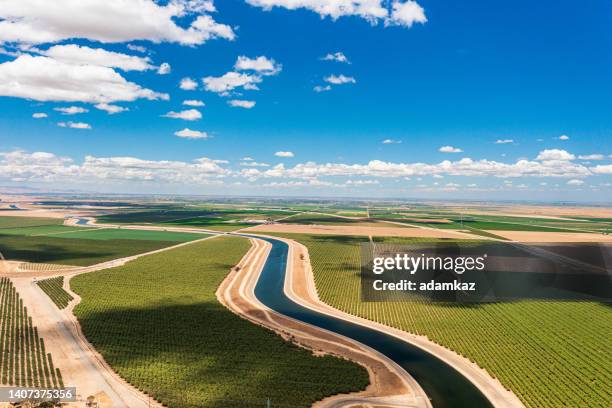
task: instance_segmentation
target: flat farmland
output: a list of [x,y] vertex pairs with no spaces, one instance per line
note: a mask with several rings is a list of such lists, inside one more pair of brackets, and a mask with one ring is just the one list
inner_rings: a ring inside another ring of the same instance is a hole
[[249,240],[233,237],[220,237],[141,258],[120,267],[77,276],[70,281],[71,288],[83,298],[74,311],[87,337],[110,365],[124,378],[168,406],[185,408],[216,407],[263,407],[269,397],[272,407],[308,407],[315,401],[329,395],[363,389],[368,383],[367,371],[359,366],[342,359],[329,356],[318,357],[283,340],[274,333],[235,315],[217,301],[215,291],[230,269],[239,262],[250,246]]
[[[465,304],[421,302],[361,302],[359,270],[360,254],[359,243],[367,241],[366,237],[300,235],[294,234],[272,234],[296,240],[306,246],[309,250],[317,291],[322,301],[348,313],[385,324],[408,332],[426,336],[432,341],[451,349],[477,363],[519,397],[527,407],[539,408],[576,407],[612,407],[612,397],[609,392],[609,385],[612,381],[612,358],[609,352],[612,348],[612,312],[609,305],[584,301],[523,301],[486,304]],[[420,239],[377,237],[376,242],[428,242]]]
[[[34,225],[32,219],[20,218],[13,220],[6,220],[1,217],[0,224],[6,227],[0,227],[0,250],[6,259],[30,262],[46,263],[81,266],[86,266],[114,259],[133,255],[167,247],[179,243],[202,238],[203,234],[193,234],[158,231],[142,231],[118,229],[104,229],[71,227],[59,225],[63,220],[43,219],[37,219],[38,226]],[[24,226],[20,226],[19,220],[24,220]]]
[[391,224],[384,222],[378,222],[365,218],[352,218],[336,216],[331,214],[307,213],[303,213],[291,216],[279,221],[279,223],[286,224],[316,225],[343,226],[375,227],[402,227],[404,226]]
[[163,210],[128,212],[112,214],[97,217],[98,222],[102,223],[121,224],[149,224],[163,226],[175,226],[208,229],[219,231],[231,231],[254,225],[255,221],[275,220],[281,218],[294,214],[294,212],[284,210],[223,208],[217,209],[212,207],[211,209],[191,210]]

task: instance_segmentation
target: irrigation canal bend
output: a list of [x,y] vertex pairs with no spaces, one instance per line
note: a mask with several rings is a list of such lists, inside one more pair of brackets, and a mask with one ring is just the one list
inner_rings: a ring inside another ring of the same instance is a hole
[[288,245],[282,241],[258,236],[247,236],[249,237],[264,240],[270,243],[272,247],[255,288],[255,295],[263,304],[279,313],[315,326],[332,331],[360,342],[382,353],[394,361],[410,373],[428,395],[434,408],[491,408],[492,405],[480,390],[453,368],[433,355],[409,343],[375,329],[323,314],[299,305],[287,297],[284,291],[284,283],[287,267]]

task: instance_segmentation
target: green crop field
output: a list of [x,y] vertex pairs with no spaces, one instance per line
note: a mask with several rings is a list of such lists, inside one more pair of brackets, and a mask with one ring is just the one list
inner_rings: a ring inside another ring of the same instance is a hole
[[[363,219],[347,218],[331,215],[314,213],[301,213],[279,221],[279,223],[288,224],[317,225],[332,225],[344,226],[348,225],[353,226],[382,227],[404,227],[401,225],[395,224],[391,224],[384,222],[375,222],[365,218]],[[405,227],[410,227],[406,225]]]
[[43,339],[39,336],[37,328],[32,325],[32,320],[22,302],[11,281],[5,277],[0,277],[0,367],[2,384],[6,385],[51,388],[63,387],[62,377],[59,369],[54,367],[51,354],[46,353]]
[[29,227],[38,226],[43,226],[62,225],[63,219],[42,218],[30,217],[22,217],[0,216],[0,232],[2,229],[9,228]]
[[612,401],[609,386],[612,382],[612,309],[606,304],[582,301],[526,301],[475,305],[422,302],[405,302],[365,303],[360,301],[359,244],[366,238],[281,234],[273,234],[294,239],[306,245],[309,250],[317,289],[321,300],[343,311],[407,331],[426,336],[433,341],[451,349],[477,363],[518,395],[527,407],[537,408],[578,407],[611,407]]
[[38,286],[43,290],[56,305],[60,309],[64,309],[73,299],[73,297],[63,289],[64,276],[60,276],[43,280],[37,282]]
[[266,209],[215,208],[210,209],[188,210],[164,210],[148,211],[128,212],[105,215],[97,218],[99,223],[140,224],[151,224],[161,226],[173,226],[208,229],[219,231],[231,231],[255,225],[245,221],[256,219],[261,220],[282,218],[292,214],[293,212],[284,210]]
[[94,240],[135,240],[154,241],[179,242],[186,242],[206,237],[206,234],[199,234],[178,232],[166,231],[133,230],[112,228],[104,228],[102,229],[80,229],[76,231],[62,234],[57,236],[59,238],[78,238]]
[[40,218],[0,217],[0,236],[0,250],[6,259],[34,262],[84,266],[163,248],[184,242],[202,238],[204,234],[193,234],[178,232],[132,230],[122,229],[106,229],[73,227],[61,225],[62,220]]
[[228,272],[241,258],[250,246],[247,240],[234,237],[220,237],[138,259],[120,267],[77,276],[71,280],[71,288],[83,298],[75,312],[87,337],[110,365],[124,378],[168,406],[184,408],[219,407],[264,407],[269,397],[272,407],[306,407],[325,396],[362,389],[368,384],[368,373],[359,366],[335,357],[318,357],[283,340],[272,332],[234,315],[216,300],[215,291]]
[[86,266],[115,259],[176,245],[176,241],[131,240],[125,239],[103,240],[68,238],[59,238],[55,236],[26,236],[0,235],[0,251],[6,259],[30,262],[46,263],[81,266]]

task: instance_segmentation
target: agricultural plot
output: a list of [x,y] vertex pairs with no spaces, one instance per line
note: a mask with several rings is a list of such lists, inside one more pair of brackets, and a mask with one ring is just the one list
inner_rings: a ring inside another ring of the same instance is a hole
[[54,226],[62,225],[63,221],[62,219],[43,218],[29,217],[22,217],[0,216],[0,231],[5,229],[20,228],[30,227],[49,226]]
[[[612,312],[608,304],[582,301],[526,301],[477,305],[418,302],[363,303],[360,299],[359,260],[359,244],[366,238],[282,234],[308,246],[318,293],[321,300],[343,311],[413,333],[427,336],[430,340],[449,348],[477,363],[519,396],[526,406],[535,408],[580,407],[612,407],[612,396],[609,391],[609,385],[612,381],[612,336]],[[393,242],[394,238],[381,238],[387,242]]]
[[305,407],[328,395],[362,389],[368,384],[368,375],[364,369],[347,361],[329,356],[318,357],[283,340],[272,332],[236,316],[217,301],[215,291],[228,272],[241,258],[250,246],[247,240],[234,237],[221,237],[138,259],[124,266],[77,276],[71,280],[71,288],[83,298],[74,311],[87,337],[110,365],[126,380],[170,407],[192,408],[211,407],[235,408],[265,406],[268,397],[273,407]]
[[28,262],[36,262],[66,265],[85,266],[114,259],[159,249],[179,243],[202,238],[203,234],[194,234],[157,231],[144,231],[117,229],[106,229],[71,227],[60,225],[61,220],[47,219],[42,218],[37,219],[38,225],[33,224],[33,219],[25,219],[23,227],[17,220],[6,220],[1,218],[14,218],[12,217],[0,217],[0,225],[6,225],[0,231],[0,250],[6,259]]
[[150,224],[162,226],[174,226],[209,229],[219,231],[231,231],[254,225],[252,221],[257,220],[261,221],[278,219],[293,214],[293,212],[284,210],[265,209],[210,208],[212,209],[188,210],[165,210],[130,212],[121,213],[106,215],[98,217],[98,222],[102,223],[127,224]]
[[278,221],[279,223],[288,224],[317,225],[344,226],[381,227],[402,227],[399,225],[390,224],[383,222],[374,222],[366,218],[362,219],[348,218],[331,215],[312,213],[303,213]]
[[51,354],[46,353],[43,339],[39,335],[36,327],[34,327],[23,303],[10,280],[3,276],[0,280],[0,370],[3,385],[54,388],[63,387],[62,377],[59,369],[54,367]]
[[64,309],[74,298],[67,292],[63,289],[64,277],[62,276],[52,278],[43,280],[37,282],[38,286],[44,291],[55,304],[59,309]]

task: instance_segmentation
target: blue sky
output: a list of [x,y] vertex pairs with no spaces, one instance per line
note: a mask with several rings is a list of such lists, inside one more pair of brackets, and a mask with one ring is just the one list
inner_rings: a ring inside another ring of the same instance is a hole
[[[601,0],[578,5],[569,1],[465,2],[341,0],[346,8],[333,8],[340,2],[329,0],[229,0],[213,3],[207,0],[162,2],[135,0],[129,5],[121,0],[61,0],[40,9],[31,0],[7,0],[0,11],[0,186],[26,186],[46,190],[71,189],[106,192],[303,195],[612,201],[612,101],[612,4]],[[207,90],[204,78],[219,78],[231,71],[260,89],[233,88],[226,92]],[[163,116],[196,109],[202,118],[190,120]],[[112,114],[94,107],[102,103],[130,110]],[[198,82],[195,90],[180,90],[179,83],[186,77]],[[83,107],[87,112],[66,115],[54,108]],[[104,81],[111,76],[131,83],[128,88]],[[340,52],[350,63],[322,58]],[[184,100],[201,100],[206,106],[182,106]],[[162,62],[170,65],[170,73],[157,73]],[[139,70],[120,65],[129,59]],[[241,56],[246,68],[234,67]],[[142,22],[145,18],[157,22],[153,27]],[[229,106],[233,100],[247,108]],[[315,87],[332,87],[317,93]],[[48,117],[33,119],[35,112]]]

